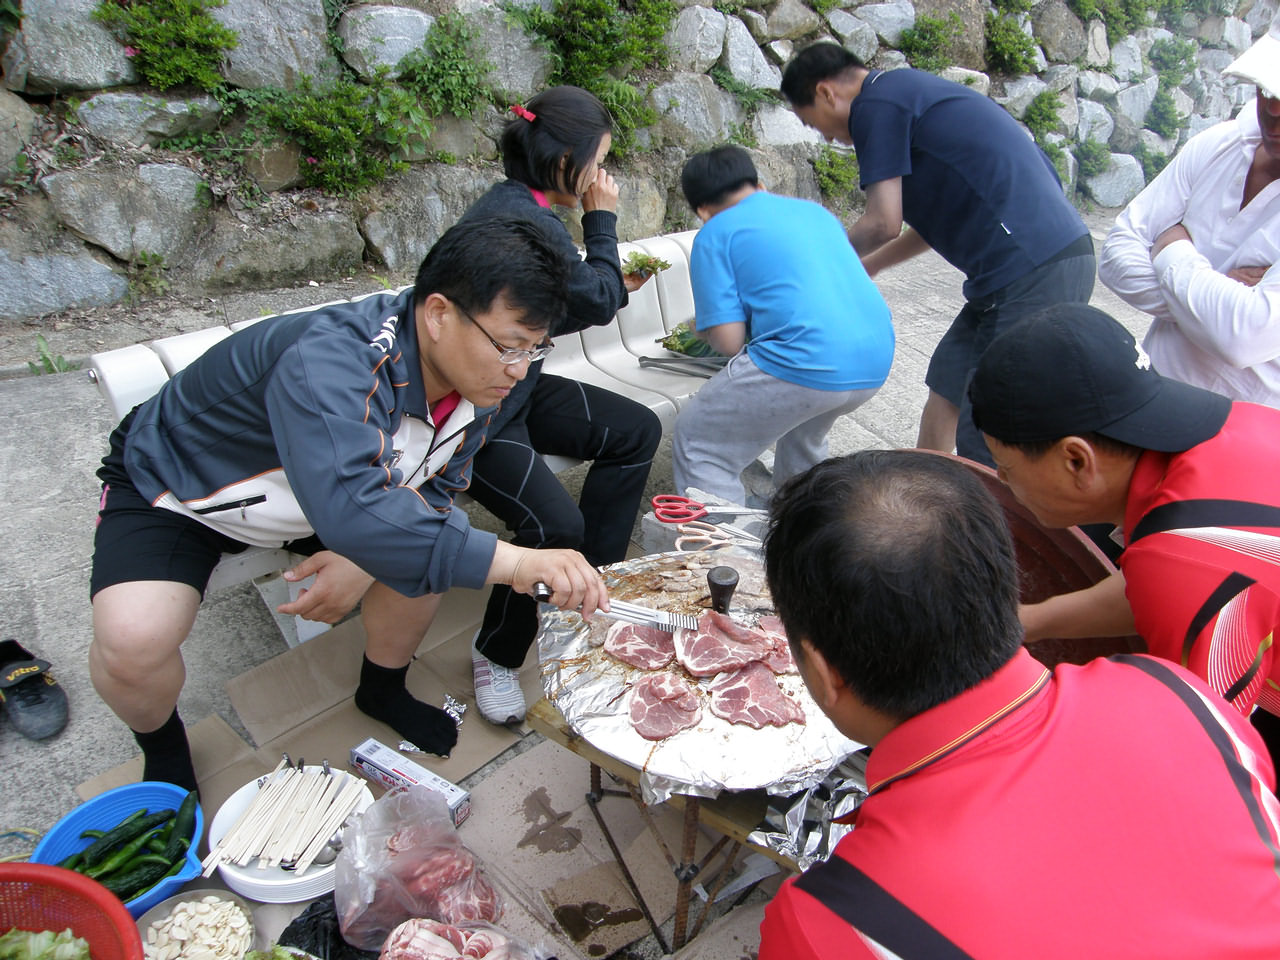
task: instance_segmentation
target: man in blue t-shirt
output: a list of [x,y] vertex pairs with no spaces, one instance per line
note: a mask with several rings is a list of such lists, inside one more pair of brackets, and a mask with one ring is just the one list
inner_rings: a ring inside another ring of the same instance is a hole
[[674,479],[679,492],[693,487],[735,503],[744,502],[741,472],[771,445],[775,445],[773,479],[777,485],[827,457],[827,435],[835,419],[867,401],[885,381],[893,359],[894,336],[888,307],[845,239],[841,222],[818,204],[765,192],[746,150],[727,145],[690,157],[681,173],[685,199],[705,225],[695,237],[690,261],[697,335],[730,360],[681,411],[676,421],[673,448]]
[[917,70],[871,71],[852,53],[833,43],[817,43],[800,52],[783,72],[782,91],[798,118],[828,139],[855,147],[867,208],[848,236],[870,275],[932,248],[967,276],[963,289],[966,304],[934,351],[925,380],[931,390],[921,419],[918,446],[959,454],[989,464],[990,457],[967,412],[966,385],[982,353],[995,335],[1041,307],[1062,302],[1087,302],[1092,292],[1096,265],[1089,230],[1066,198],[1050,161],[1006,110],[972,89]]

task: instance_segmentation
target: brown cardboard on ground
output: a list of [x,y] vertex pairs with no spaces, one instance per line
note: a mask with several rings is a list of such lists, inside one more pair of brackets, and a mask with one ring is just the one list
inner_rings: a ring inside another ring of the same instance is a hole
[[[206,777],[212,776],[231,764],[251,758],[254,750],[222,718],[215,715],[203,719],[188,729],[188,737],[198,778],[203,782]],[[82,799],[87,800],[115,787],[140,780],[142,773],[142,759],[140,755],[77,785],[76,792]]]
[[650,929],[614,863],[602,864],[543,891],[543,896],[565,935],[582,955],[593,958],[605,958],[649,933]]
[[[200,786],[206,826],[229,795],[248,781],[273,769],[283,753],[315,763],[327,758],[333,766],[347,770],[350,748],[370,736],[397,750],[401,738],[389,727],[364,715],[352,703],[365,639],[362,624],[357,617],[229,681],[226,687],[240,719],[259,746],[256,750],[217,716],[200,721],[188,730]],[[517,732],[490,724],[478,716],[468,684],[465,700],[468,704],[457,745],[448,759],[414,753],[412,758],[455,784],[519,740]],[[135,758],[80,785],[77,792],[86,799],[119,784],[136,781],[141,775],[141,758]],[[447,686],[420,660],[410,665],[407,688],[424,701],[440,705]],[[445,628],[474,613],[475,591],[454,591],[461,601],[440,605]],[[470,633],[452,629],[447,640],[434,645],[450,648],[449,657],[456,660],[458,646],[469,661]],[[430,646],[437,633],[434,627],[423,647]],[[376,796],[383,791],[370,784]]]
[[759,927],[762,920],[765,906],[763,902],[742,905],[712,922],[691,942],[675,953],[676,960],[727,960],[731,958],[748,958],[757,956],[760,943]]
[[[647,922],[627,919],[594,927],[588,940],[568,946],[569,939],[555,923],[550,902],[563,906],[596,901],[617,910],[635,906],[584,798],[589,785],[587,761],[554,743],[543,740],[473,787],[473,814],[459,833],[506,895],[509,909],[502,926],[530,941],[542,936],[561,957],[602,957],[649,933]],[[188,728],[207,824],[227,797],[242,785],[273,768],[283,751],[313,763],[325,758],[345,768],[350,747],[370,735],[395,748],[400,741],[393,731],[359,712],[350,699],[356,684],[365,634],[357,618],[229,681],[228,690],[244,724],[262,744],[256,750],[219,717],[209,717]],[[469,704],[458,746],[448,760],[414,754],[412,758],[456,783],[521,739],[515,732],[484,722],[475,711],[470,682],[470,645],[485,594],[477,590],[450,593],[409,674],[408,687],[416,695],[437,704],[446,689]],[[669,919],[674,907],[675,882],[661,852],[629,797],[608,797],[600,808],[658,921]],[[78,786],[83,799],[140,777],[141,760],[136,758]],[[665,804],[651,810],[670,848],[678,851],[682,817]],[[537,665],[531,662],[521,673],[531,703],[540,694]],[[280,929],[298,905],[272,906],[271,928]],[[709,841],[701,837],[698,856],[704,855]]]

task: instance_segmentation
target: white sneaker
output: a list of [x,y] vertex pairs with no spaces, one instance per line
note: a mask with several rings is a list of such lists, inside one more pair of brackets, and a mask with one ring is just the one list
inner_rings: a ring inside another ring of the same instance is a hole
[[526,713],[526,703],[519,681],[517,670],[507,668],[489,660],[473,650],[472,655],[473,675],[476,704],[481,714],[492,723],[502,725],[523,721]]

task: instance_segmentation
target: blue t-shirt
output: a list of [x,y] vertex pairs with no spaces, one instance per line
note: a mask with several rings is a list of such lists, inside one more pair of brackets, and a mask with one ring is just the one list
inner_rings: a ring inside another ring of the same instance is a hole
[[1029,273],[1089,231],[1065,196],[1052,163],[1004,108],[968,87],[915,69],[869,73],[851,107],[849,125],[863,186],[901,176],[904,220],[937,252],[966,275],[964,294],[968,300],[988,294]]
[[695,236],[691,258],[691,275],[698,330],[732,322],[747,323],[747,353],[760,370],[783,381],[822,390],[877,389],[886,379],[893,359],[894,337],[889,308],[861,264],[839,220],[820,205],[808,201],[759,191],[713,216]]

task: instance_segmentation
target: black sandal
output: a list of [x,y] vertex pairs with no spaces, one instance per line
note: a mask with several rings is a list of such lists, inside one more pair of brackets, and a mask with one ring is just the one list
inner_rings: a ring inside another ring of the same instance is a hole
[[40,740],[56,735],[65,727],[68,717],[68,706],[65,692],[49,672],[50,664],[46,661],[35,657],[14,639],[0,641],[0,705],[8,715],[13,726],[21,734],[33,740]]

